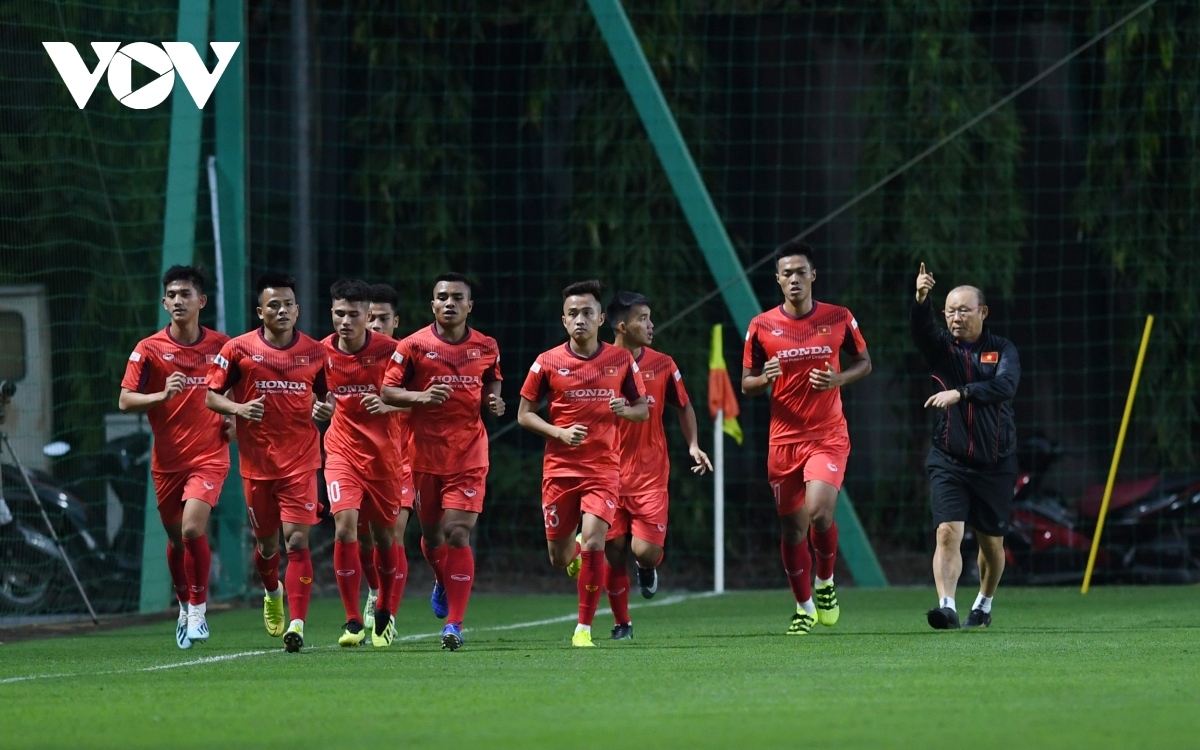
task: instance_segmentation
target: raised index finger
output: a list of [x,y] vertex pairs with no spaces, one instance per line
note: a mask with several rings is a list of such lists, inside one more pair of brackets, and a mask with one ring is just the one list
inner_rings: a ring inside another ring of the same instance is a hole
[[924,275],[926,274],[926,270],[924,262],[922,262],[920,266],[920,272],[919,270],[920,275]]

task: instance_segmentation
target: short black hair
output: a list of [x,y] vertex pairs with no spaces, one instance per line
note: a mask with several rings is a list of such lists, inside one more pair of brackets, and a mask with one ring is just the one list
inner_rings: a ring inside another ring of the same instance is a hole
[[393,287],[385,283],[377,283],[369,285],[369,302],[373,304],[386,304],[391,306],[394,311],[398,306],[398,293]]
[[205,278],[203,272],[198,268],[191,266],[174,265],[167,270],[162,279],[164,291],[169,284],[180,281],[189,283],[196,289],[199,294],[205,294]]
[[344,279],[334,282],[330,288],[331,300],[344,300],[348,302],[369,302],[371,298],[370,293],[370,288],[365,282],[355,279]]
[[815,268],[815,254],[813,248],[803,241],[796,239],[790,239],[777,247],[774,252],[774,261],[777,271],[779,261],[785,258],[799,255],[805,257],[811,268]]
[[445,272],[436,277],[434,282],[434,286],[442,282],[455,282],[464,284],[468,289],[469,296],[473,296],[474,286],[470,278],[466,274],[450,271],[452,272]]
[[563,299],[573,296],[582,295],[591,295],[600,303],[603,286],[599,280],[592,279],[583,281],[575,282],[566,286],[562,291]]
[[269,273],[259,276],[256,282],[256,297],[260,299],[263,291],[268,288],[288,288],[295,292],[296,286],[296,278],[290,275],[281,273]]
[[607,321],[615,332],[618,328],[620,322],[627,322],[632,309],[637,306],[643,306],[650,307],[650,300],[640,293],[632,291],[621,291],[615,295],[608,305],[606,311]]

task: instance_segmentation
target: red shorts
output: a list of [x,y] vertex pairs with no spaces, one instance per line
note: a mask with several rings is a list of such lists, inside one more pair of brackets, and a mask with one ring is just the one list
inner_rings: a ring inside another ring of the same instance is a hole
[[435,474],[415,471],[412,476],[416,495],[416,511],[423,526],[433,526],[440,522],[444,509],[451,509],[474,513],[481,513],[486,492],[486,479],[489,467],[483,466],[452,474]]
[[582,513],[588,513],[601,518],[611,526],[618,506],[619,475],[610,477],[544,477],[542,488],[542,499],[546,539],[553,540],[574,537],[581,521]]
[[209,465],[176,472],[166,472],[152,471],[158,510],[164,527],[180,523],[182,519],[184,503],[187,499],[196,498],[213,507],[217,505],[222,486],[228,472],[228,465]]
[[850,450],[849,439],[843,435],[816,441],[808,441],[770,446],[768,454],[768,479],[773,491],[779,516],[789,515],[800,509],[805,503],[806,482],[814,480],[821,481],[841,489]]
[[317,471],[306,471],[301,473],[280,479],[251,479],[243,478],[243,482],[249,517],[255,537],[262,538],[276,533],[284,522],[311,526],[318,523]]
[[412,508],[413,494],[405,489],[402,476],[375,479],[363,477],[351,464],[341,461],[327,460],[324,473],[331,512],[335,514],[346,510],[360,510],[360,519],[366,522],[384,526],[395,525],[402,507]]
[[633,495],[623,495],[619,497],[618,504],[614,519],[606,536],[606,541],[622,537],[628,534],[661,547],[665,545],[668,511],[668,493],[664,491]]

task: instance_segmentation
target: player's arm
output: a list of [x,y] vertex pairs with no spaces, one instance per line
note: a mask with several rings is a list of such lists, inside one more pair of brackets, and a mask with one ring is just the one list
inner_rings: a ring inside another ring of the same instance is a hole
[[485,383],[482,390],[483,402],[489,413],[496,417],[504,416],[505,411],[505,404],[501,396],[502,381],[497,380],[489,382]]
[[567,428],[556,427],[545,420],[538,412],[538,404],[522,396],[519,406],[517,420],[519,425],[526,429],[547,439],[554,439],[572,447],[577,446],[583,441],[587,434],[588,429],[585,425],[577,424]]
[[142,413],[167,402],[184,391],[185,377],[182,372],[175,372],[167,377],[164,390],[156,393],[141,393],[125,388],[121,389],[118,406],[119,410],[124,413]]
[[692,404],[690,402],[681,407],[676,408],[681,430],[688,445],[689,453],[693,460],[695,465],[690,468],[692,472],[700,475],[713,470],[711,462],[706,454],[699,446],[698,423]]
[[367,412],[374,415],[379,415],[395,413],[409,413],[413,410],[409,407],[403,407],[391,406],[384,402],[380,395],[376,394],[368,394],[363,396],[362,403]]
[[326,393],[324,399],[317,397],[314,392],[312,406],[312,418],[317,421],[326,422],[330,421],[333,415],[335,408],[333,393]]
[[233,416],[256,422],[260,422],[263,418],[265,395],[244,403],[238,403],[229,398],[226,394],[210,389],[206,394],[205,401],[206,407],[215,412],[224,416]]
[[637,423],[646,421],[649,417],[648,402],[644,395],[631,402],[624,397],[617,397],[610,399],[610,409],[617,415],[628,421]]
[[846,352],[851,365],[839,373],[834,371],[830,363],[826,361],[823,369],[815,368],[810,372],[810,382],[814,390],[823,391],[848,385],[868,375],[872,369],[872,363],[868,352],[865,348],[858,352]]
[[765,362],[762,368],[743,367],[742,380],[742,391],[744,395],[751,397],[761,395],[767,391],[770,386],[781,374],[781,368],[777,358],[772,358]]

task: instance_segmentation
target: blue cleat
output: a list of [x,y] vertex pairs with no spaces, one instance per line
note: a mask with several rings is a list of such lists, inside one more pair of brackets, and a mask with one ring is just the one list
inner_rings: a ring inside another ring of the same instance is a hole
[[447,618],[449,610],[447,595],[444,587],[439,583],[435,581],[430,601],[431,606],[433,613],[437,618],[442,619]]
[[448,623],[443,629],[441,637],[441,649],[454,651],[460,648],[464,642],[461,625],[457,623]]

